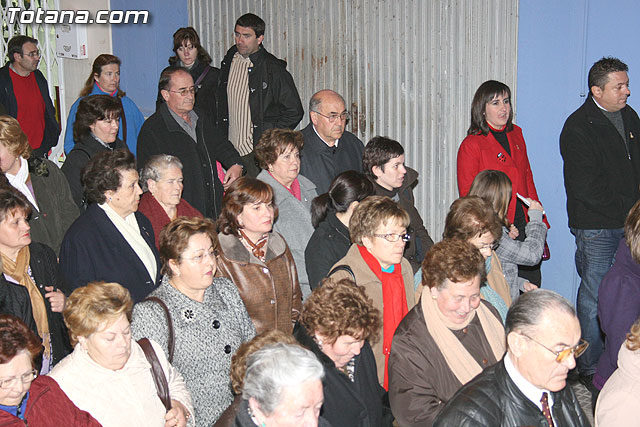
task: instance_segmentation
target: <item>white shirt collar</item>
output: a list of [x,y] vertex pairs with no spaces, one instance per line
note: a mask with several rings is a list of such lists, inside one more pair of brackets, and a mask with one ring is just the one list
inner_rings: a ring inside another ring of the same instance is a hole
[[337,149],[338,145],[339,139],[336,139],[334,145],[332,146],[329,145],[319,134],[316,129],[314,125],[312,123],[312,127],[317,136],[319,137],[321,141],[325,143],[327,146],[332,147],[336,147]]
[[504,363],[506,371],[511,379],[522,393],[542,411],[542,406],[541,399],[544,392],[548,393],[548,400],[549,408],[553,408],[553,396],[551,392],[547,390],[541,389],[532,384],[522,376],[513,363],[508,351],[504,358]]
[[608,112],[610,111],[607,110],[598,103],[592,95],[592,98],[594,102],[597,106],[598,107],[602,110]]

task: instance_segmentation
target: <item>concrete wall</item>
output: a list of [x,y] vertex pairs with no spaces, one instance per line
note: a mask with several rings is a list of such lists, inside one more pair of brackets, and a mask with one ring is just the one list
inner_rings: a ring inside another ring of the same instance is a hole
[[[636,44],[640,37],[640,26],[632,24],[626,17],[636,17],[640,12],[640,4],[632,0],[599,1],[579,0],[558,1],[554,0],[520,1],[519,20],[518,57],[517,122],[523,130],[538,192],[552,227],[547,236],[551,251],[551,259],[543,263],[543,286],[557,291],[574,301],[579,283],[574,261],[575,245],[573,236],[569,232],[566,211],[566,197],[563,183],[562,160],[559,150],[559,136],[566,118],[583,103],[588,90],[586,81],[588,70],[593,63],[603,56],[617,56],[629,65],[631,85],[633,89],[634,76],[640,75],[640,61]],[[629,104],[638,110],[640,105],[631,97]]]

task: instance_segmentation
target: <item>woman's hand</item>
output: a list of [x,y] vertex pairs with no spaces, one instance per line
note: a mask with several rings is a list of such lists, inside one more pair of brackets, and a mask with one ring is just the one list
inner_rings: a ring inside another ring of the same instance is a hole
[[530,282],[527,281],[523,283],[524,291],[527,292],[538,289],[538,286],[535,285]]
[[234,165],[228,169],[225,175],[224,179],[223,186],[225,190],[237,179],[242,176],[243,167],[240,165]]
[[172,408],[166,413],[165,418],[165,427],[186,427],[187,423],[187,417],[189,413],[184,405],[178,401],[172,399]]
[[66,297],[61,291],[56,289],[52,286],[45,286],[45,291],[47,291],[44,297],[48,299],[51,306],[51,310],[54,312],[62,312],[64,308]]
[[508,235],[510,238],[515,240],[519,235],[519,231],[518,230],[514,224],[511,224],[510,227],[508,234]]
[[536,210],[543,211],[543,207],[540,202],[537,201],[532,199],[528,198],[528,200],[530,203],[529,207],[527,208],[530,210]]

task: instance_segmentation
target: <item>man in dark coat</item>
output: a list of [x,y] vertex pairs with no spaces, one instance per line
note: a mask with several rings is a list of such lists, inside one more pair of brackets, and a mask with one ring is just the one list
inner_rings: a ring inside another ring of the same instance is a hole
[[353,134],[345,130],[348,119],[348,115],[344,99],[336,92],[329,90],[322,90],[313,95],[309,104],[309,114],[311,122],[302,132],[304,140],[304,145],[301,154],[300,174],[306,177],[315,184],[318,194],[328,193],[332,180],[343,171],[351,170],[362,172],[362,159],[364,148],[363,142]]
[[593,393],[592,378],[604,347],[602,335],[597,316],[598,292],[601,281],[611,266],[623,232],[624,221],[630,209],[640,197],[640,148],[638,141],[640,134],[640,120],[637,114],[626,102],[630,94],[629,87],[628,66],[616,58],[602,58],[591,66],[588,77],[589,95],[582,106],[566,120],[560,138],[560,149],[564,163],[564,181],[567,197],[567,210],[570,228],[576,239],[576,268],[581,279],[577,302],[577,310],[584,339],[590,342],[590,347],[578,363],[581,381],[587,385]]
[[265,130],[273,128],[283,128],[294,129],[303,117],[303,109],[298,92],[292,77],[286,69],[286,62],[268,53],[262,45],[264,39],[265,23],[259,16],[249,13],[240,17],[236,22],[234,31],[236,44],[229,49],[221,63],[220,78],[217,92],[218,106],[218,125],[240,154],[248,174],[254,177],[260,172],[253,155],[253,148]]
[[37,68],[41,54],[37,46],[38,40],[27,36],[19,35],[9,40],[7,47],[7,54],[10,62],[0,69],[0,110],[18,120],[23,131],[27,136],[35,157],[46,157],[50,149],[57,145],[60,132],[60,127],[56,118],[56,113],[49,92],[47,81],[44,76]]
[[415,205],[413,189],[417,184],[418,172],[404,165],[405,156],[403,147],[400,143],[385,137],[376,136],[365,147],[363,158],[363,166],[364,172],[374,185],[375,195],[387,196],[399,204],[410,215],[410,222],[407,232],[411,237],[405,247],[404,256],[410,263],[415,274],[420,267],[426,253],[434,244]]
[[434,426],[537,426],[543,427],[556,426],[589,426],[590,424],[580,406],[573,389],[566,384],[567,372],[575,367],[575,359],[585,351],[586,343],[580,339],[581,334],[580,325],[574,309],[566,299],[551,291],[542,289],[524,293],[511,307],[506,317],[507,353],[503,360],[488,368],[460,389],[447,404],[434,421]]
[[[221,212],[223,189],[242,175],[242,160],[230,142],[225,139],[213,124],[213,119],[201,110],[194,109],[195,90],[193,79],[186,69],[176,66],[171,66],[162,71],[159,83],[159,89],[166,102],[159,107],[156,112],[145,121],[138,138],[137,161],[139,167],[143,167],[151,156],[158,154],[168,154],[178,157],[183,165],[183,175],[184,183],[183,198],[206,217],[216,219]],[[220,162],[227,170],[223,184],[218,177],[215,160]]]

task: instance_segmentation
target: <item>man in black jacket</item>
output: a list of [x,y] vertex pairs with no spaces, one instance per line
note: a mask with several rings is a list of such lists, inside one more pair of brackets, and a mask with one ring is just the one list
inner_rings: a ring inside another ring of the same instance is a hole
[[499,426],[582,427],[590,424],[580,406],[573,389],[566,384],[567,372],[576,365],[575,359],[581,355],[588,344],[580,339],[581,333],[579,322],[572,306],[565,298],[549,290],[535,290],[524,294],[512,305],[507,315],[505,328],[508,350],[503,360],[488,368],[460,389],[447,404],[434,422],[434,426]]
[[236,44],[229,49],[221,63],[220,78],[217,92],[218,104],[218,125],[240,154],[248,174],[255,177],[260,171],[253,155],[253,148],[258,142],[263,131],[273,128],[283,128],[294,129],[303,117],[303,109],[298,92],[292,77],[286,69],[286,62],[278,59],[267,51],[262,45],[264,39],[265,25],[264,21],[256,15],[249,13],[240,17],[236,22],[234,31]]
[[604,346],[597,316],[598,290],[602,279],[609,269],[623,234],[624,221],[630,209],[640,197],[640,148],[637,141],[640,136],[640,120],[636,112],[626,103],[629,94],[628,66],[617,58],[602,58],[591,67],[588,77],[590,92],[584,104],[567,119],[560,137],[560,148],[564,163],[564,180],[567,197],[567,209],[570,228],[576,239],[576,267],[581,279],[577,302],[577,310],[584,338],[590,342],[590,347],[578,363],[581,381],[589,386],[594,393],[591,381]]
[[[183,165],[183,175],[184,183],[183,198],[202,213],[206,217],[216,219],[221,212],[223,189],[243,174],[240,156],[230,142],[225,139],[213,124],[213,119],[203,111],[194,109],[195,91],[193,79],[186,68],[171,66],[162,71],[159,83],[159,89],[166,102],[159,107],[156,112],[145,121],[138,136],[137,157],[138,167],[142,168],[152,155],[159,154],[169,154],[178,157]],[[216,167],[216,159],[228,170],[222,183],[218,177]]]
[[0,110],[17,119],[28,138],[35,157],[46,157],[50,149],[57,145],[60,132],[60,127],[57,121],[55,109],[49,94],[48,84],[44,76],[37,68],[41,55],[36,39],[21,34],[10,39],[7,46],[7,55],[10,62],[0,69]]

